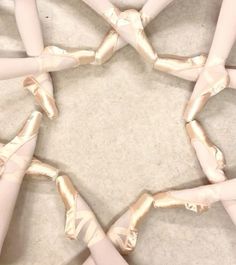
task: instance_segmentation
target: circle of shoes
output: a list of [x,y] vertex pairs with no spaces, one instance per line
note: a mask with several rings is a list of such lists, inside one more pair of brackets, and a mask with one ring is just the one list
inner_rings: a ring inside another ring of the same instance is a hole
[[[113,27],[108,33],[99,47],[96,51],[88,50],[84,50],[70,53],[64,50],[54,46],[46,47],[42,56],[66,57],[75,60],[75,66],[87,64],[100,65],[108,61],[115,53],[119,48],[119,34],[128,32],[126,41],[132,45],[145,61],[151,64],[154,69],[190,80],[192,79],[188,73],[194,69],[201,69],[205,64],[207,55],[203,54],[192,57],[183,57],[163,55],[157,54],[150,43],[144,31],[144,27],[151,19],[136,10],[129,10],[121,12],[113,8],[103,14],[105,18],[109,20]],[[203,170],[212,183],[225,181],[226,177],[223,170],[225,165],[224,157],[220,149],[211,142],[200,123],[196,120],[196,116],[203,108],[211,97],[217,94],[229,85],[229,77],[227,72],[219,73],[215,76],[214,68],[217,63],[209,68],[205,73],[208,84],[201,93],[197,93],[188,103],[184,115],[186,122],[186,130],[193,147],[199,146],[201,150],[201,155],[196,149],[196,154]],[[48,178],[55,182],[66,209],[66,217],[65,232],[68,238],[77,239],[81,234],[85,242],[90,246],[102,240],[106,236],[102,233],[95,215],[85,206],[79,209],[77,204],[80,204],[82,199],[68,176],[60,174],[60,170],[33,157],[30,165],[26,171],[26,175],[43,178],[44,177]],[[128,254],[134,250],[138,239],[138,226],[143,218],[148,213],[151,208],[182,207],[198,213],[207,210],[210,206],[209,202],[204,203],[196,201],[188,201],[182,200],[174,196],[172,191],[158,193],[153,195],[147,192],[143,193],[128,209],[125,213],[126,222],[119,221],[122,216],[115,221],[106,234],[122,254]],[[7,165],[11,159],[14,159],[14,163],[17,167],[21,167],[21,163],[24,159],[24,152],[18,152],[21,148],[34,139],[38,132],[42,116],[40,112],[34,111],[28,119],[19,133],[12,141],[5,145],[1,144],[0,155],[0,172],[1,178],[12,173],[7,171]],[[58,117],[58,111],[55,100],[52,94],[45,90],[43,86],[51,75],[40,75],[38,76],[27,76],[23,83],[24,88],[30,91],[35,98],[35,102],[40,105],[42,109],[50,119]],[[42,69],[50,71],[50,67],[42,64]],[[201,159],[203,153],[206,159]],[[123,227],[122,223],[127,223]],[[129,37],[131,34],[133,38]]]

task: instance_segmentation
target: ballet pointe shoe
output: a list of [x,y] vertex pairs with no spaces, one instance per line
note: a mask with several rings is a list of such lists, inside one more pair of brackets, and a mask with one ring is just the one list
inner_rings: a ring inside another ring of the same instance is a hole
[[95,61],[91,64],[100,65],[101,65],[109,60],[114,55],[119,37],[119,36],[116,31],[112,29],[107,34],[98,48],[95,54]]
[[43,110],[50,119],[53,119],[58,117],[58,111],[55,100],[52,95],[51,95],[43,88],[42,83],[47,80],[45,80],[41,79],[43,75],[40,75],[37,79],[33,76],[30,76],[25,79],[23,83],[23,88],[28,90],[34,97],[36,102]]
[[[196,150],[200,149],[204,148],[204,153],[196,153],[198,154],[198,158],[204,172],[208,178],[210,182],[214,183],[219,182],[225,181],[226,179],[225,175],[223,171],[224,168],[226,164],[225,161],[224,156],[222,152],[217,146],[212,143],[206,134],[201,125],[198,121],[194,120],[186,124],[186,129],[189,137],[191,141],[194,146],[197,145],[195,149]],[[198,145],[198,149],[197,148]]]
[[[22,128],[14,139],[0,149],[0,176],[3,177],[3,174],[5,170],[5,166],[8,162],[8,161],[12,160],[13,154],[14,156],[14,160],[13,162],[21,168],[27,167],[24,169],[26,170],[28,166],[25,162],[26,158],[25,159],[25,155],[21,154],[22,153],[17,154],[17,151],[27,143],[37,136],[40,127],[42,116],[41,112],[36,111],[32,112],[32,113],[24,124]],[[12,175],[12,179],[14,179],[14,173],[9,174],[8,172],[7,177],[11,177],[8,175]]]
[[199,203],[192,202],[188,201],[184,201],[176,198],[171,194],[171,191],[167,191],[169,192],[165,192],[157,193],[157,194],[153,196],[154,200],[154,208],[175,208],[182,207],[188,210],[192,211],[196,213],[201,213],[208,210],[210,206]]
[[130,206],[131,216],[131,217],[128,228],[123,227],[119,227],[115,225],[111,227],[107,234],[110,239],[117,248],[119,252],[125,255],[126,255],[132,252],[135,248],[137,243],[138,235],[138,228],[137,228],[139,224],[144,217],[149,211],[152,206],[153,202],[153,198],[150,194],[146,193],[144,193],[137,201]]
[[148,62],[153,64],[157,57],[157,55],[146,36],[145,32],[143,27],[141,14],[136,10],[132,9],[121,12],[117,8],[112,8],[104,13],[104,17],[109,20],[111,24],[114,28],[129,44],[133,46],[142,57]]
[[154,69],[179,77],[192,81],[194,81],[188,74],[186,71],[200,69],[205,65],[207,59],[207,55],[205,54],[195,56],[191,57],[185,57],[170,55],[158,55],[158,57],[154,64]]
[[69,177],[65,175],[56,177],[56,184],[60,195],[65,206],[66,212],[66,216],[65,233],[67,237],[73,240],[78,239],[79,235],[83,233],[83,240],[87,245],[89,247],[97,243],[103,239],[105,235],[99,227],[95,217],[91,210],[86,209],[84,210],[80,210],[77,208],[78,204],[79,196],[78,192],[73,185]]
[[207,83],[203,89],[202,91],[194,91],[189,101],[187,104],[184,114],[184,118],[186,122],[189,122],[195,119],[196,117],[206,105],[210,98],[216,95],[226,88],[229,84],[230,83],[230,79],[228,73],[225,69],[219,73],[214,71],[214,67],[217,67],[217,65],[215,66],[209,66],[203,73],[205,79],[206,79]]
[[26,175],[32,177],[36,179],[40,179],[40,180],[45,178],[55,181],[58,176],[60,170],[46,163],[44,163],[34,157],[31,162],[31,163],[26,172]]
[[65,50],[55,46],[49,46],[44,49],[44,50],[42,54],[39,58],[39,67],[40,67],[39,71],[42,72],[50,72],[62,70],[70,68],[75,68],[79,66],[80,65],[91,64],[95,59],[95,52],[91,50],[81,50],[74,52],[68,52]]

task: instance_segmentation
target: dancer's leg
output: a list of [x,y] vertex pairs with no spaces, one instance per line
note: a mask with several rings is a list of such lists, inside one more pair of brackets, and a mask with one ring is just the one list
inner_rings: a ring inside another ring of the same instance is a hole
[[9,143],[0,149],[1,166],[0,187],[0,213],[1,211],[0,220],[0,253],[9,226],[19,191],[25,172],[29,166],[33,155],[37,139],[37,136],[40,124],[41,118],[41,113],[34,112],[30,117],[18,135]]
[[234,10],[236,9],[236,1],[232,0],[223,0],[223,1],[216,29],[212,44],[206,64],[195,86],[194,90],[192,94],[189,102],[185,111],[185,117],[186,121],[192,121],[195,117],[201,110],[205,105],[211,96],[213,96],[228,86],[228,75],[225,69],[225,62],[231,50],[236,38],[236,18]]
[[141,12],[143,16],[143,23],[145,27],[151,20],[152,20],[163,10],[172,2],[175,0],[157,0],[159,1],[153,0],[148,0],[144,5],[142,9],[141,8]]
[[40,72],[40,65],[36,58],[0,58],[0,80],[8,79],[27,75],[32,74],[36,74]]
[[83,240],[86,244],[90,250],[92,257],[97,265],[109,265],[113,264],[120,265],[126,265],[128,264],[119,253],[105,234],[93,213],[88,205],[81,196],[80,196],[70,180],[68,176],[59,176],[56,180],[59,192],[62,198],[64,203],[67,210],[66,228],[66,233],[70,238],[77,239],[79,235],[83,234]]
[[43,52],[44,46],[43,37],[39,20],[37,7],[36,0],[15,0],[15,14],[16,20],[20,34],[28,55],[34,57],[38,56]]
[[236,19],[235,15],[236,3],[234,0],[223,0],[223,1],[215,33],[209,54],[206,65],[206,68],[209,64],[210,66],[215,64],[216,59],[220,59],[221,60],[223,65],[224,65],[234,44],[236,37]]
[[106,10],[116,7],[108,0],[83,0],[83,2],[84,2],[99,14],[102,16],[103,16],[103,15]]
[[229,201],[236,200],[236,179],[231,179],[233,180],[228,180],[221,183],[212,184],[190,189],[180,190],[170,191],[171,194],[174,198],[188,202],[198,203],[206,205],[210,205],[216,202],[221,201]]
[[[39,19],[37,7],[36,0],[15,0],[15,15],[19,31],[28,55],[32,57],[40,56],[44,49],[44,45],[42,32]],[[36,98],[37,102],[45,111],[50,118],[55,118],[58,114],[58,112],[53,95],[53,86],[51,77],[49,73],[43,73],[34,77],[39,85],[39,89],[40,89],[43,96],[38,98],[49,98],[46,103],[45,100],[37,100],[37,96]]]

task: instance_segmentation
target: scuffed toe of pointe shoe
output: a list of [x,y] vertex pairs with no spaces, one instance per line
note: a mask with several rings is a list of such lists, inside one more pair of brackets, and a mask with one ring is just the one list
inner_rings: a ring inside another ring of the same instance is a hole
[[39,130],[41,123],[42,117],[42,113],[38,111],[33,111],[23,126],[18,135],[18,136],[25,137],[30,137],[37,134]]

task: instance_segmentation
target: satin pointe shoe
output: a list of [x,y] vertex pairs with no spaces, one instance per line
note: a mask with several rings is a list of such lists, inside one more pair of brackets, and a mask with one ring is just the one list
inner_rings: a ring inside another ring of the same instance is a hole
[[132,9],[121,12],[115,8],[111,8],[104,13],[104,17],[108,20],[113,27],[122,38],[136,49],[139,54],[148,62],[153,64],[157,57],[157,55],[150,43],[146,35],[143,27],[141,14],[136,10]]
[[44,76],[46,75],[41,74],[36,77],[32,76],[28,76],[24,81],[23,84],[23,88],[28,90],[34,97],[36,102],[44,111],[50,119],[54,119],[54,118],[58,117],[58,111],[55,100],[53,96],[53,94],[50,94],[44,89],[43,84],[44,82],[48,81],[49,75]]
[[107,234],[110,239],[119,251],[121,253],[126,255],[132,252],[135,248],[137,243],[138,235],[138,225],[139,225],[141,221],[149,211],[152,206],[153,202],[153,198],[150,194],[146,193],[144,193],[136,202],[131,205],[129,209],[131,213],[130,219],[129,222],[129,227],[121,227],[116,225],[116,223],[110,228]]
[[41,179],[45,178],[55,181],[59,174],[59,169],[56,168],[46,163],[44,163],[34,157],[33,158],[31,162],[31,163],[26,172],[26,175],[37,179]]
[[[30,151],[23,151],[24,149],[28,149],[27,144],[33,140],[37,137],[41,122],[42,116],[41,112],[34,111],[29,117],[25,123],[20,131],[14,139],[0,149],[0,175],[2,178],[6,175],[7,178],[13,180],[17,181],[15,174],[15,170],[18,169],[21,171],[25,171],[28,167],[30,163],[29,159]],[[34,145],[37,142],[33,142]],[[5,171],[7,166],[7,172]],[[6,172],[7,174],[3,174]],[[31,149],[34,150],[34,148]]]
[[[89,247],[97,243],[102,240],[105,236],[98,223],[94,214],[80,196],[78,192],[73,185],[69,177],[64,175],[65,176],[58,176],[56,180],[56,184],[60,195],[64,203],[66,210],[66,214],[65,233],[67,237],[73,240],[78,239],[80,235],[83,235],[83,240],[87,245]],[[78,204],[80,204],[80,208],[78,208]]]
[[167,191],[169,192],[165,192],[157,193],[157,194],[153,196],[154,200],[154,208],[176,208],[181,207],[194,212],[196,213],[200,213],[208,210],[210,206],[210,205],[194,202],[186,201],[176,198],[173,196],[171,191]]
[[109,60],[114,54],[116,50],[117,44],[119,39],[119,35],[117,33],[114,29],[111,29],[107,34],[98,48],[95,54],[95,61],[91,64],[100,65],[101,65]]
[[223,171],[223,167],[224,168],[226,163],[225,162],[224,156],[222,152],[217,146],[212,143],[206,134],[201,125],[198,121],[194,120],[189,123],[186,124],[186,128],[187,132],[192,144],[194,147],[198,158],[202,168],[207,177],[208,177],[209,181],[213,183],[225,181],[226,177]]
[[185,57],[170,55],[158,55],[158,57],[154,64],[154,69],[179,77],[189,80],[189,81],[195,81],[195,79],[193,80],[191,74],[187,73],[191,71],[189,70],[195,70],[199,69],[200,72],[202,68],[205,64],[207,59],[207,55],[205,54],[195,56],[191,57]]
[[95,59],[95,52],[91,50],[81,50],[74,52],[68,52],[65,50],[55,46],[49,46],[44,49],[42,56],[38,57],[40,72],[50,72],[62,70],[70,68],[75,68],[79,66],[80,65],[91,64]]
[[216,95],[226,88],[229,84],[230,83],[230,79],[228,73],[225,68],[224,68],[219,71],[217,70],[218,65],[214,65],[216,66],[210,66],[205,70],[204,70],[202,74],[206,81],[206,83],[203,89],[197,91],[195,85],[195,88],[191,97],[188,103],[187,104],[184,114],[184,119],[188,122],[189,122],[195,119],[195,118],[200,112],[204,107],[206,105],[210,98]]

